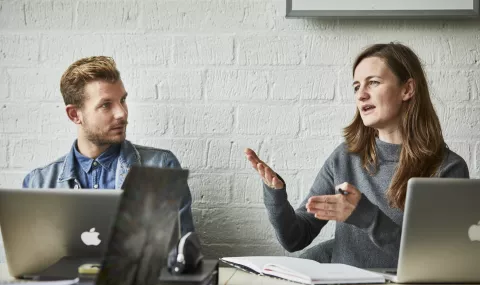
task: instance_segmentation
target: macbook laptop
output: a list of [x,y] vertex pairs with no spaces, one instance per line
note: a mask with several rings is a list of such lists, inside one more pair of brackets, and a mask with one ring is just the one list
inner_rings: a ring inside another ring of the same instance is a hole
[[411,178],[408,183],[399,257],[398,268],[395,274],[384,274],[387,279],[397,283],[480,283],[480,179],[428,178]]
[[[217,284],[218,260],[198,260],[199,255],[194,255],[199,249],[186,239],[195,235],[188,232],[181,240],[181,222],[179,218],[179,210],[182,199],[188,195],[187,179],[189,170],[182,169],[160,168],[133,166],[130,170],[122,186],[124,190],[110,235],[104,258],[100,265],[92,265],[100,270],[89,284],[104,285],[128,285],[173,284]],[[183,264],[185,271],[179,272],[174,269],[174,265]],[[167,262],[173,260],[177,261],[175,263]],[[80,280],[85,279],[80,276]]]
[[[19,278],[30,278],[53,264],[57,263],[62,267],[66,266],[77,272],[78,266],[84,263],[97,262],[101,260],[107,244],[113,220],[117,210],[122,190],[64,189],[0,189],[0,223],[9,271],[12,276]],[[69,270],[60,269],[59,272],[68,272]],[[51,274],[54,278],[55,272],[45,274]]]
[[98,285],[126,285],[135,284],[140,285],[157,283],[161,270],[167,263],[168,252],[175,247],[181,235],[180,226],[179,211],[182,199],[188,195],[188,188],[187,184],[188,170],[180,169],[167,169],[148,167],[132,166],[122,186],[124,190],[109,239],[107,248],[96,283]]

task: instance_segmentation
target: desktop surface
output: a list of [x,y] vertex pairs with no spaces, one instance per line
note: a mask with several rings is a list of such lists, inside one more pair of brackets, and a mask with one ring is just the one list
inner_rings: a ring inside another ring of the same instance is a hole
[[[298,284],[300,283],[291,282],[268,277],[261,276],[249,273],[230,267],[219,267],[219,279],[218,284],[225,285],[242,285],[247,284],[270,285],[289,285]],[[12,281],[15,279],[9,275],[7,265],[4,263],[0,263],[0,283],[8,281]],[[85,285],[93,283],[91,282],[81,282],[77,284]],[[469,283],[471,285],[480,285],[480,283],[475,284]],[[448,285],[443,283],[442,283],[442,285]],[[24,283],[28,285],[28,282]]]

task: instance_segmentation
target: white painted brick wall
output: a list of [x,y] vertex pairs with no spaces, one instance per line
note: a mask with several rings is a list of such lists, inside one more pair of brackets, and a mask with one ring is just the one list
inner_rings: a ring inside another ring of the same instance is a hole
[[286,70],[275,71],[272,75],[272,99],[277,100],[315,100],[327,102],[333,100],[335,95],[334,91],[336,78],[337,76],[335,70],[331,68],[316,68],[314,69]]
[[[63,69],[39,68],[13,68],[8,70],[4,78],[5,82],[10,84],[10,86],[25,86],[22,88],[13,88],[12,91],[15,94],[8,94],[8,91],[4,94],[10,97],[14,102],[25,101],[25,102],[38,101],[44,102],[49,101],[57,103],[63,103],[60,105],[64,106],[63,100],[58,100],[59,79],[64,71]],[[29,82],[29,84],[25,84],[25,82]]]
[[[76,133],[75,127],[65,116],[59,89],[60,76],[70,63],[81,57],[102,54],[116,58],[129,94],[130,121],[128,138],[136,143],[173,150],[184,167],[191,169],[190,184],[194,200],[193,209],[195,222],[204,242],[206,254],[211,257],[250,254],[288,254],[278,245],[264,209],[261,183],[244,158],[243,148],[252,147],[287,180],[289,200],[295,206],[301,202],[325,160],[341,140],[342,128],[353,118],[354,104],[351,83],[351,66],[354,56],[367,44],[397,40],[409,45],[417,51],[425,64],[434,102],[449,146],[467,161],[472,177],[480,177],[480,35],[477,22],[455,21],[406,21],[285,19],[285,0],[164,0],[156,1],[74,0],[0,0],[0,187],[19,187],[25,174],[33,168],[49,163],[69,149]],[[334,224],[330,223],[314,243],[333,237]]]
[[181,66],[202,65],[232,65],[234,58],[234,38],[231,36],[197,36],[194,35],[190,36],[178,36],[174,37],[173,58],[173,65]]
[[257,65],[264,66],[293,65],[297,65],[301,64],[303,56],[302,50],[304,45],[302,37],[298,36],[281,36],[259,35],[255,35],[250,36],[238,37],[237,39],[239,46],[239,64],[248,66]]
[[8,139],[6,135],[2,135],[0,138],[0,167],[3,168],[7,168],[8,166]]
[[237,126],[239,134],[254,135],[281,135],[296,136],[300,129],[300,111],[298,106],[274,106],[270,105],[250,104],[248,105],[238,105],[238,117]]
[[218,101],[224,100],[227,101],[248,101],[257,100],[262,101],[267,99],[269,94],[269,87],[268,83],[269,73],[265,71],[257,70],[215,70],[207,72],[205,84],[205,96],[207,100]]

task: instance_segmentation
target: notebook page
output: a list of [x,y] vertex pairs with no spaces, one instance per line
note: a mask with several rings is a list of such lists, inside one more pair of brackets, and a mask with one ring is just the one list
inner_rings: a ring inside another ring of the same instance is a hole
[[300,263],[313,263],[319,265],[321,265],[314,261],[291,257],[281,256],[248,256],[246,257],[230,257],[220,258],[222,260],[250,268],[258,273],[277,277],[302,283],[311,284],[311,279],[307,274],[300,272],[296,269],[295,264]]
[[342,264],[319,263],[312,260],[282,256],[251,256],[249,257],[240,257],[222,258],[225,260],[246,266],[258,272],[262,272],[266,275],[270,275],[290,280],[307,284],[349,283],[385,283],[384,277],[380,274],[355,267]]
[[311,275],[314,284],[321,284],[334,282],[339,283],[384,283],[385,279],[382,275],[356,267],[343,264],[321,264],[321,270],[317,270],[316,274]]
[[319,263],[315,261],[306,259],[297,259],[284,261],[282,260],[274,261],[276,267],[265,267],[264,269],[275,271],[274,269],[281,270],[280,266],[289,268],[289,270],[297,273],[296,275],[301,278],[309,277],[314,284],[333,283],[363,283],[367,282],[376,283],[384,283],[385,281],[384,277],[380,274],[369,271],[352,266],[341,264]]
[[301,283],[308,284],[313,284],[312,279],[308,276],[304,274],[301,274],[295,271],[283,266],[274,264],[266,264],[264,269],[263,271],[265,275],[273,276]]
[[258,274],[262,274],[263,265],[268,261],[267,257],[225,257],[220,259],[234,264],[236,264],[241,265],[250,269],[258,273]]

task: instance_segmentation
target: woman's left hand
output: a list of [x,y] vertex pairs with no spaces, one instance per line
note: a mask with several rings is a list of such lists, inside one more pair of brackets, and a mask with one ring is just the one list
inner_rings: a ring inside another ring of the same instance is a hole
[[343,222],[349,217],[357,206],[361,198],[362,193],[354,186],[346,182],[336,186],[335,189],[340,189],[347,194],[324,195],[310,197],[306,205],[307,212],[315,214],[315,217],[322,220],[333,220]]

